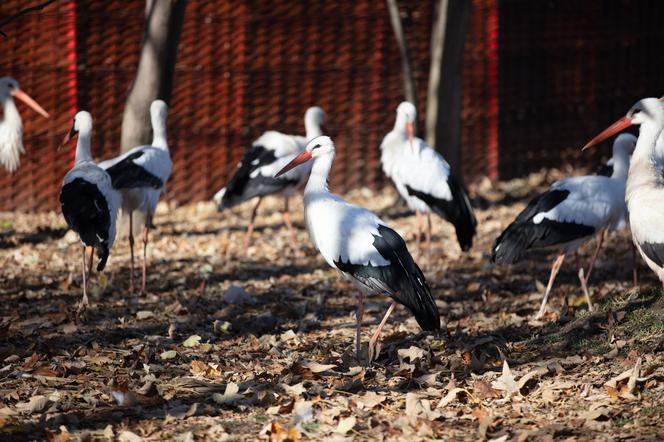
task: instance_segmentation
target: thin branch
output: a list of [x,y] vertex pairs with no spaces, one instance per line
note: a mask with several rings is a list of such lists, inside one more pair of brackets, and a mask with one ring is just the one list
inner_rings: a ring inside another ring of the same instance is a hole
[[411,66],[409,52],[400,17],[397,0],[386,0],[390,18],[401,56],[404,90],[406,100],[411,102],[416,105],[415,99],[416,97],[415,88]]
[[34,11],[40,10],[51,4],[57,0],[48,0],[40,4],[20,10],[19,12],[12,16],[6,18],[0,21],[0,34],[5,37],[7,37],[6,33],[1,30],[4,26],[23,15],[27,14]]

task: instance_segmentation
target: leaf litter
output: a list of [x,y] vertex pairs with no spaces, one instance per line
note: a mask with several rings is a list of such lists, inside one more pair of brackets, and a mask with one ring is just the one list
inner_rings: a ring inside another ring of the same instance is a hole
[[[448,333],[424,335],[406,309],[397,308],[384,330],[379,359],[369,367],[355,357],[354,340],[355,290],[330,270],[311,245],[302,226],[301,201],[294,204],[293,218],[299,222],[294,244],[281,226],[280,199],[265,199],[247,257],[240,250],[249,207],[217,214],[212,204],[202,203],[179,207],[161,205],[155,221],[157,228],[149,246],[149,278],[147,295],[128,294],[128,249],[125,237],[119,237],[103,277],[92,275],[92,306],[83,322],[75,323],[73,313],[80,294],[76,239],[54,235],[34,245],[21,239],[40,228],[62,229],[60,214],[0,214],[15,227],[5,238],[12,246],[0,250],[0,338],[0,438],[102,439],[133,440],[223,440],[229,438],[276,440],[548,440],[552,439],[599,440],[664,437],[664,356],[664,304],[653,275],[642,267],[639,290],[630,289],[630,250],[626,232],[610,236],[596,266],[590,286],[598,311],[586,313],[573,268],[562,267],[545,321],[532,321],[553,255],[543,251],[512,267],[489,266],[486,259],[493,240],[524,205],[521,198],[557,176],[556,171],[494,186],[480,182],[474,197],[494,205],[488,210],[478,210],[479,236],[470,253],[460,254],[451,227],[438,219],[434,223],[434,250],[431,269],[424,269]],[[402,234],[410,246],[414,241],[414,216],[394,217],[405,209],[394,205],[395,194],[390,188],[380,194],[363,189],[349,194],[352,201],[368,204]],[[387,305],[386,297],[367,298],[362,338],[364,346]],[[589,246],[581,252],[586,263],[593,249]]]

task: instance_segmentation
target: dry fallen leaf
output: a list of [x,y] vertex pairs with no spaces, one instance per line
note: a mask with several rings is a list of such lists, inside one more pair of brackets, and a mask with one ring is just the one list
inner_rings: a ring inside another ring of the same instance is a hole
[[502,372],[501,376],[494,381],[491,385],[495,389],[503,391],[507,393],[507,397],[514,395],[519,393],[520,388],[514,377],[506,360],[504,360]]
[[201,340],[201,336],[197,335],[193,335],[188,338],[182,343],[183,346],[189,348],[195,347],[199,345]]
[[218,393],[214,393],[212,397],[215,402],[221,405],[231,405],[242,399],[242,395],[238,394],[239,390],[239,386],[232,382],[231,382],[226,385],[225,392],[222,394]]
[[339,421],[338,425],[334,431],[337,433],[344,435],[348,433],[356,424],[356,420],[355,416],[350,416],[345,418],[344,418]]
[[316,374],[324,372],[336,367],[336,365],[334,364],[329,364],[325,365],[310,361],[306,361],[301,364],[301,365]]
[[168,360],[173,359],[178,355],[177,351],[173,350],[169,350],[162,353],[161,352],[160,358],[163,360]]

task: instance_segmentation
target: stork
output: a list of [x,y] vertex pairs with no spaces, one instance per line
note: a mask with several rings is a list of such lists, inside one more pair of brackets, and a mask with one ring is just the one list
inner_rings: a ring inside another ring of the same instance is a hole
[[22,138],[23,130],[22,121],[14,101],[14,97],[22,101],[43,117],[48,118],[49,114],[33,99],[19,88],[18,82],[14,79],[10,77],[2,77],[0,80],[0,101],[2,104],[4,112],[4,118],[0,123],[0,162],[8,171],[12,173],[16,171],[20,164],[20,155],[25,153]]
[[419,252],[422,226],[421,212],[427,215],[427,254],[430,261],[431,249],[431,212],[434,212],[454,225],[458,242],[462,250],[467,251],[471,246],[476,230],[477,221],[466,193],[459,181],[444,158],[423,140],[413,136],[416,113],[415,106],[409,102],[402,102],[397,108],[397,115],[394,127],[384,138],[381,144],[381,161],[384,173],[392,179],[399,193],[406,201],[410,209],[416,211],[417,239],[417,248]]
[[359,290],[356,320],[356,351],[359,358],[361,324],[363,313],[363,294],[385,293],[393,300],[369,342],[369,361],[373,360],[378,339],[387,319],[398,303],[405,305],[414,315],[421,328],[428,331],[438,330],[440,326],[439,313],[423,274],[411,256],[403,239],[383,221],[367,209],[348,203],[338,196],[331,193],[328,188],[327,180],[335,155],[335,145],[328,136],[320,136],[309,141],[304,151],[287,164],[276,175],[281,176],[297,166],[313,159],[311,171],[304,193],[305,222],[311,239],[328,264],[357,286]]
[[588,149],[632,125],[640,125],[639,136],[631,162],[627,179],[625,199],[629,216],[629,222],[633,240],[640,254],[652,271],[656,273],[664,289],[664,226],[661,221],[664,214],[664,183],[662,178],[664,174],[664,159],[658,141],[664,127],[664,111],[661,100],[656,98],[645,98],[634,104],[629,110],[626,115],[618,120],[587,143],[583,149]]
[[[168,107],[164,101],[156,100],[151,103],[150,112],[151,121],[153,132],[153,139],[151,145],[145,145],[136,147],[115,158],[104,161],[99,166],[106,170],[111,178],[113,187],[122,192],[122,209],[123,215],[128,217],[129,233],[128,231],[131,259],[130,282],[130,291],[134,292],[134,231],[135,225],[143,225],[143,257],[141,291],[146,292],[147,266],[147,248],[149,231],[153,226],[153,219],[159,199],[172,172],[172,163],[167,141],[166,122]],[[138,212],[138,224],[134,220],[135,212]]]
[[258,199],[252,211],[251,218],[244,239],[244,251],[246,255],[254,228],[254,222],[258,208],[264,196],[275,194],[281,194],[285,197],[284,204],[283,219],[288,229],[290,236],[294,241],[294,233],[289,210],[289,197],[295,194],[296,189],[305,182],[310,170],[310,165],[296,169],[279,178],[275,178],[275,174],[299,154],[303,151],[308,140],[322,135],[321,125],[325,123],[326,115],[320,107],[315,106],[307,109],[304,118],[306,137],[285,134],[275,131],[267,131],[252,143],[251,147],[244,155],[238,165],[237,170],[227,185],[212,198],[218,205],[219,212],[254,198]]
[[86,247],[92,247],[87,274],[91,274],[94,252],[96,248],[99,259],[96,271],[103,271],[116,235],[116,219],[121,197],[117,191],[112,187],[111,179],[108,173],[94,163],[91,152],[91,141],[92,119],[89,113],[85,111],[81,111],[76,114],[72,128],[66,136],[61,145],[66,145],[73,136],[78,136],[76,147],[74,167],[65,175],[60,195],[61,210],[68,226],[78,234],[83,247],[82,254],[83,297],[78,309],[78,314],[89,305],[87,294],[86,261]]
[[[587,282],[602,244],[605,231],[621,228],[624,223],[626,207],[624,201],[626,180],[629,167],[629,158],[634,149],[636,138],[629,134],[624,134],[617,138],[613,146],[613,172],[611,177],[591,175],[566,178],[554,183],[549,190],[533,198],[528,205],[502,233],[497,239],[492,250],[492,261],[496,263],[511,264],[518,261],[526,251],[535,248],[555,248],[560,251],[553,264],[547,286],[536,319],[541,318],[544,314],[547,301],[557,274],[567,254],[575,253],[578,276],[589,310],[593,310],[590,294],[587,287]],[[581,265],[577,252],[578,248],[598,235],[600,235],[597,247],[592,257],[587,275]]]

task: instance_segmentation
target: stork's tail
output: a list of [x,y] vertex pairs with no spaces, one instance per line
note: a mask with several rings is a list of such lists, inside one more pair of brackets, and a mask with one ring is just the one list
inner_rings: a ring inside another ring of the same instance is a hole
[[96,247],[96,250],[99,257],[99,262],[97,266],[97,271],[101,271],[105,268],[109,255],[109,249],[107,245],[108,244],[103,243]]
[[501,234],[496,240],[492,249],[491,262],[501,264],[513,264],[519,260],[532,243],[531,233],[527,225],[517,222],[512,222]]
[[472,206],[466,192],[454,175],[450,174],[448,178],[448,184],[452,194],[455,210],[448,211],[448,219],[454,225],[458,241],[460,246],[463,251],[469,250],[472,246],[474,237],[476,233],[477,220],[476,220]]

